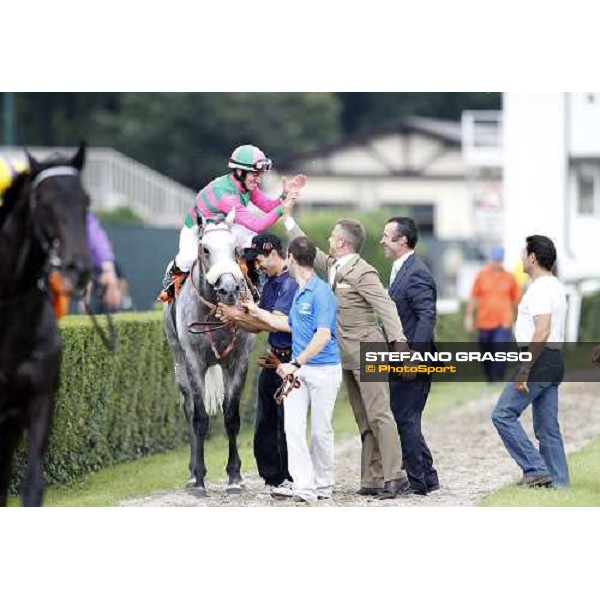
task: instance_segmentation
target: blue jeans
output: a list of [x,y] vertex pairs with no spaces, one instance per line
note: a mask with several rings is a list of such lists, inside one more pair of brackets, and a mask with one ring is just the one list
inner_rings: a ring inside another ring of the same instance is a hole
[[[478,339],[480,351],[485,353],[486,352],[507,351],[511,348],[508,347],[512,340],[512,333],[511,329],[500,326],[493,329],[480,329]],[[487,382],[499,382],[505,380],[506,366],[505,362],[484,361],[483,366]]]
[[[569,475],[564,445],[558,419],[558,387],[562,379],[562,360],[558,352],[545,351],[538,361],[530,377],[528,394],[522,394],[517,391],[513,382],[509,382],[505,387],[492,414],[492,420],[508,452],[521,468],[525,476],[552,476],[554,487],[569,487]],[[527,436],[519,421],[519,417],[530,404],[532,405],[534,432],[539,444],[539,452],[534,446]],[[550,381],[531,381],[536,378],[536,371]]]

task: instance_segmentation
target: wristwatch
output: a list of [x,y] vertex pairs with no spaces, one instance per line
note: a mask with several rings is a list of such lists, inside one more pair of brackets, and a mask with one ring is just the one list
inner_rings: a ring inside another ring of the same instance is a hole
[[294,366],[298,369],[300,369],[302,365],[296,360],[292,361],[289,363]]

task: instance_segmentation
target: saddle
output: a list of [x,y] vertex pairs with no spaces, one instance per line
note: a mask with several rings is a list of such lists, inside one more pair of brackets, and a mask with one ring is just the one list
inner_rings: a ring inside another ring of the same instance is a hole
[[[275,393],[274,398],[277,405],[281,405],[293,389],[299,389],[301,385],[299,378],[292,374],[291,374],[284,378],[282,384]],[[261,356],[258,361],[258,364],[261,368],[276,369],[283,363],[272,350],[267,355]]]
[[[171,303],[178,297],[185,282],[189,274],[176,268],[173,272],[167,275],[163,283],[163,289],[155,300],[164,303]],[[257,304],[260,300],[260,293],[254,283],[253,272],[252,267],[243,259],[239,259],[238,263],[243,274],[254,301]]]

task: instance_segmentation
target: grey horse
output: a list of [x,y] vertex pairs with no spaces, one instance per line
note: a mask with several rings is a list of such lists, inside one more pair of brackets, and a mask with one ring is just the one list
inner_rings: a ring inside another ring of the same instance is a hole
[[229,443],[229,453],[226,471],[228,475],[227,493],[241,493],[241,463],[237,446],[237,438],[240,428],[239,402],[248,371],[249,355],[256,337],[242,329],[224,328],[214,315],[214,306],[219,302],[231,305],[237,304],[248,291],[242,272],[236,260],[237,254],[230,225],[225,221],[201,221],[199,229],[199,246],[198,259],[175,301],[164,306],[164,320],[167,339],[174,358],[176,379],[179,387],[184,413],[188,424],[191,443],[190,469],[192,478],[190,484],[194,495],[206,496],[205,478],[207,473],[204,456],[204,445],[210,418],[223,411],[225,428]]

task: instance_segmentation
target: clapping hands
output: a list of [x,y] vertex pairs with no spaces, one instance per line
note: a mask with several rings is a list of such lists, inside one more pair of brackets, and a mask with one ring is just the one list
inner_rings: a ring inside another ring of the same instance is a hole
[[291,216],[291,212],[295,203],[297,202],[300,196],[300,192],[306,184],[307,178],[304,174],[298,174],[293,179],[289,180],[285,177],[282,178],[282,184],[284,197],[285,199],[283,205],[287,216]]

